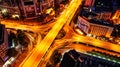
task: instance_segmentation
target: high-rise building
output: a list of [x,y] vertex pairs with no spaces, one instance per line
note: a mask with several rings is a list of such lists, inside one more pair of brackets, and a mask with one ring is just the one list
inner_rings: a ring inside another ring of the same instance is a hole
[[8,13],[9,17],[14,17],[12,16],[16,17],[14,16],[19,17],[24,14],[20,14],[24,11],[22,11],[21,2],[20,0],[2,0],[2,4],[0,4],[0,8],[1,14],[6,14],[7,15]]
[[79,15],[78,17],[77,24],[78,28],[80,28],[84,33],[88,34],[90,26],[89,22],[81,17]]
[[64,0],[54,0],[55,4],[57,5],[58,3],[58,5]]
[[9,13],[10,14],[15,16],[18,15],[24,17],[28,19],[35,18],[39,15],[43,13],[45,13],[46,10],[52,7],[53,9],[54,5],[54,0],[5,0],[1,2],[0,3],[4,3],[2,4],[0,4],[0,8],[1,6],[0,10],[2,10],[6,9]]
[[90,23],[89,35],[90,34],[98,36],[103,36],[110,37],[113,30],[113,27],[103,25],[92,23]]
[[94,20],[90,21],[92,20],[88,21],[86,17],[86,19],[81,17],[78,17],[78,20],[77,25],[79,29],[80,27],[80,31],[81,29],[84,33],[89,34],[95,35],[98,36],[103,36],[110,37],[113,30],[113,27],[109,26],[110,22],[106,22],[92,21]]
[[90,7],[94,6],[94,4],[95,0],[85,0],[85,2],[84,6],[86,6]]
[[113,5],[114,7],[113,2],[114,4],[116,0],[95,0],[94,7],[95,7],[95,11],[99,12],[104,11],[113,11],[114,10]]
[[54,3],[55,9],[59,8],[60,4],[63,0],[54,0]]
[[42,13],[49,8],[54,7],[54,0],[42,0],[37,3],[41,3],[37,5],[40,6],[39,9],[40,12],[38,13]]
[[113,20],[115,24],[120,24],[120,10],[116,10],[116,11],[113,16],[112,19]]
[[[111,60],[113,57],[115,59],[116,57],[116,59],[120,57],[114,56],[100,52],[96,51],[92,51],[88,53],[89,52],[85,53],[82,53],[78,52],[75,50],[70,50],[70,51],[65,53],[61,62],[60,67],[119,67],[120,65],[120,64]],[[107,59],[103,59],[103,57],[106,58],[107,58]],[[108,59],[109,57],[109,60],[106,60]],[[106,54],[106,57],[105,56]]]
[[119,0],[85,0],[85,2],[84,6],[89,7],[91,10],[92,8],[92,11],[99,12],[103,11],[101,12],[106,11],[110,11],[110,12],[120,8],[119,5],[120,7],[119,3],[120,4]]
[[36,5],[34,0],[21,0],[22,7],[24,15],[24,17],[29,18],[31,18],[36,17],[37,13],[37,10]]
[[97,13],[97,16],[93,17],[99,19],[107,20],[111,19],[112,13],[113,12],[100,12],[102,13]]
[[79,53],[78,53],[74,50],[72,50],[64,54],[63,59],[60,65],[60,67],[78,67],[79,63],[78,60],[79,62],[78,58],[79,60]]
[[6,53],[7,55],[8,43],[8,37],[7,30],[6,30],[4,25],[0,24],[0,64],[1,66],[3,62],[4,63],[6,60],[7,56]]

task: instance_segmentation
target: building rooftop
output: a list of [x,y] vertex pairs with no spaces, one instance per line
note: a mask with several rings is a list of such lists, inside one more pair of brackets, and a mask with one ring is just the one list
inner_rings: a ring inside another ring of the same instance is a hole
[[107,26],[112,27],[114,26],[112,22],[113,21],[107,20],[99,20],[95,19],[91,19],[87,21],[91,22],[89,23],[93,23],[103,25]]
[[69,52],[65,53],[62,61],[60,65],[60,67],[80,67],[78,66],[85,67],[100,67],[98,66],[102,67],[106,67],[104,66],[111,67],[120,67],[120,63],[116,61],[119,61],[118,57],[119,59],[119,57],[109,54],[97,51],[94,50],[90,51],[89,51],[86,53],[77,52],[76,50],[70,50]]
[[95,11],[99,12],[104,11],[110,11],[110,12],[115,10],[119,8],[119,2],[120,0],[95,0],[94,7],[95,7]]

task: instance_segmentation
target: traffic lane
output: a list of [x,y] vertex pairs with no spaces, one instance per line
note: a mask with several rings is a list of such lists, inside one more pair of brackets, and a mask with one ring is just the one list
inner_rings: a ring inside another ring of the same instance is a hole
[[107,49],[108,50],[112,50],[116,52],[119,52],[120,54],[120,49],[119,51],[120,45],[113,44],[108,42],[101,41],[90,37],[82,36],[78,35],[74,35],[72,39],[76,41],[78,41],[89,44],[95,46]]

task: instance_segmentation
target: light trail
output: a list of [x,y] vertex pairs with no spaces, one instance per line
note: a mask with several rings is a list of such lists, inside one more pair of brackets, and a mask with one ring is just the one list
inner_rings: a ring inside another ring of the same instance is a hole
[[76,41],[90,44],[94,46],[103,48],[109,50],[116,51],[114,52],[119,52],[120,54],[120,48],[119,50],[120,46],[120,45],[115,44],[107,42],[106,42],[92,38],[92,37],[83,36],[75,34],[74,34],[73,38],[72,36],[73,41]]
[[[36,48],[32,53],[33,54],[29,54],[27,57],[19,67],[37,67],[39,63],[40,61],[41,63],[42,58],[45,54],[47,52],[48,48],[50,48],[51,45],[58,33],[62,28],[63,26],[67,21],[72,19],[72,15],[73,17],[77,9],[81,3],[82,1],[81,0],[77,1],[79,0],[74,0],[72,4],[71,2],[68,7],[67,7],[63,13],[58,19],[56,22],[56,23],[53,27],[45,37]],[[69,13],[67,16],[66,13]]]

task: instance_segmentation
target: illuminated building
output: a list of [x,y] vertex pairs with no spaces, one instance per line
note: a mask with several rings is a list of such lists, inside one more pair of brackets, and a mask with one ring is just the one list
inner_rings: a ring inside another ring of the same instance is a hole
[[[2,3],[5,3],[1,5],[2,9],[0,10],[2,10],[6,9],[11,17],[14,18],[16,17],[19,18],[19,16],[22,17],[29,18],[33,17],[32,18],[36,16],[37,11],[36,10],[36,6],[34,0],[7,0],[6,2],[6,0]],[[5,4],[5,5],[4,6],[4,4]],[[6,5],[7,5],[7,6],[6,7]]]
[[[79,29],[80,27],[80,31],[81,30],[87,34],[90,34],[98,36],[103,36],[110,37],[113,30],[113,27],[108,26],[99,24],[96,24],[100,22],[96,21],[88,21],[85,19],[81,17],[78,17],[78,20],[77,25]],[[106,21],[105,23],[107,23]],[[103,21],[103,23],[104,23],[104,22]]]
[[54,0],[8,0],[10,1],[6,0],[2,2],[0,2],[1,3],[5,3],[0,5],[1,8],[0,9],[2,10],[6,9],[7,11],[7,13],[8,11],[11,16],[12,14],[12,17],[17,16],[18,16],[18,15],[28,19],[36,18],[37,16],[42,14],[43,13],[49,8],[55,7],[54,6]]
[[84,6],[87,6],[92,7],[94,4],[95,0],[85,0],[85,2]]
[[94,18],[100,19],[107,20],[111,19],[112,13],[113,12],[104,12],[102,13],[97,13],[97,16]]
[[86,20],[79,16],[78,17],[77,25],[78,27],[79,28],[84,32],[87,34],[88,34],[90,26],[89,22]]
[[18,15],[20,16],[20,11],[18,5],[20,6],[22,5],[16,3],[18,2],[21,3],[19,2],[21,1],[17,0],[18,1],[16,2],[16,0],[2,0],[2,4],[1,2],[0,7],[1,14],[8,15],[9,13],[9,16],[13,17],[11,16],[15,16],[19,18]]
[[113,20],[115,24],[120,24],[120,10],[116,10],[115,14],[113,15],[112,20]]
[[[90,51],[86,53],[82,53],[78,52],[75,50],[70,50],[70,51],[65,53],[61,62],[60,67],[119,67],[120,66],[119,62],[118,64],[116,60],[115,62],[112,60],[111,59],[110,57],[114,58],[113,57],[117,59],[118,58],[120,57],[115,56],[111,56],[111,55],[100,52],[96,51]],[[106,56],[103,55],[105,54]],[[107,59],[104,59],[105,58]]]
[[22,7],[24,12],[24,17],[29,18],[34,18],[37,14],[36,6],[34,0],[21,0]]
[[54,0],[54,4],[56,10],[57,9],[60,7],[60,3],[64,0]]
[[109,11],[113,11],[113,7],[112,9],[113,4],[112,6],[113,1],[111,0],[112,1],[106,0],[95,0],[95,1],[94,5],[95,9],[96,12]]
[[119,2],[119,0],[85,0],[84,6],[90,8],[88,9],[92,9],[90,11],[100,12],[107,11],[105,12],[110,11],[111,12],[115,10],[120,8],[119,5],[120,7]]
[[7,29],[6,31],[5,26],[0,24],[0,67],[2,64],[3,63],[7,60],[6,57],[7,59],[6,53],[7,55],[8,42],[8,38]]
[[111,27],[103,25],[96,24],[90,23],[89,35],[90,34],[92,34],[98,36],[103,36],[110,37],[113,30],[113,27]]
[[37,16],[38,15],[39,15],[45,12],[48,8],[53,7],[54,7],[54,0],[21,0],[22,4],[25,17],[27,17],[29,20],[29,16],[31,18],[36,18]]
[[64,0],[54,0],[55,2],[55,4],[59,4]]
[[54,0],[42,0],[38,2],[39,4],[38,3],[40,13],[42,13],[47,9],[51,7],[54,7]]

